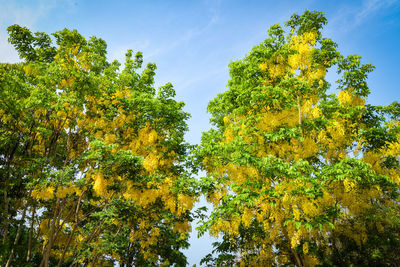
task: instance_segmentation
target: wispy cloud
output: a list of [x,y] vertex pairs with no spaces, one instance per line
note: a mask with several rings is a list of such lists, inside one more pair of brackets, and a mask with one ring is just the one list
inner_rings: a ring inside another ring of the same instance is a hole
[[365,0],[361,9],[357,14],[355,18],[355,22],[357,26],[361,24],[371,16],[372,16],[379,11],[390,7],[398,1],[396,0]]
[[124,62],[125,58],[125,54],[128,49],[132,49],[135,51],[142,51],[144,55],[146,61],[151,61],[163,56],[164,55],[179,47],[192,41],[195,39],[204,35],[219,21],[219,17],[218,13],[221,0],[206,0],[205,2],[208,8],[209,18],[202,26],[195,27],[188,29],[182,34],[172,42],[155,42],[151,40],[139,41],[131,43],[127,45],[120,46],[110,47],[109,54],[108,58],[111,60],[115,59],[122,63]]
[[0,62],[10,62],[8,63],[16,62],[19,60],[17,52],[14,49],[8,42],[7,27],[13,24],[19,24],[22,26],[26,26],[31,28],[35,24],[38,19],[48,12],[51,8],[42,1],[37,5],[24,6],[18,5],[17,1],[0,1]]
[[336,14],[331,18],[327,29],[331,28],[337,31],[337,29],[341,29],[341,31],[349,32],[361,26],[365,23],[370,19],[380,13],[380,12],[392,7],[400,1],[397,0],[365,0],[359,5],[355,6],[353,2],[349,2],[350,4],[345,5],[338,9]]
[[28,4],[22,4],[17,1],[6,1],[0,0],[0,62],[17,62],[19,59],[17,54],[13,47],[8,43],[7,27],[13,24],[18,24],[22,26],[25,26],[35,31],[35,24],[42,18],[51,12],[61,1],[40,0],[38,1],[33,1]]
[[200,36],[206,33],[218,20],[218,16],[217,14],[213,14],[213,15],[206,25],[202,27],[193,28],[186,31],[181,37],[170,43],[166,45],[163,45],[157,48],[150,52],[151,53],[146,56],[149,58],[153,58],[159,55],[167,52],[181,45],[190,41],[195,38]]
[[55,1],[48,1],[40,0],[42,1],[33,2],[29,5],[24,5],[20,4],[16,1],[1,1],[0,3],[1,7],[0,12],[0,23],[2,26],[6,23],[8,23],[11,21],[25,26],[32,27],[38,20],[49,12],[55,5]]

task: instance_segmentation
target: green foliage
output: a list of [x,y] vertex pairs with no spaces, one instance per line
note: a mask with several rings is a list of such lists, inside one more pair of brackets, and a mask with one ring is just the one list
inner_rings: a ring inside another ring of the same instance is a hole
[[[214,128],[204,133],[199,147],[189,145],[184,140],[189,114],[183,111],[184,104],[173,99],[176,95],[171,83],[154,89],[155,63],[143,64],[143,53],[128,50],[124,64],[106,59],[107,47],[105,40],[94,37],[86,39],[75,30],[64,29],[51,36],[16,25],[8,27],[9,40],[24,61],[17,64],[0,63],[0,191],[3,200],[0,205],[0,266],[11,266],[161,266],[184,266],[188,263],[181,250],[189,246],[190,223],[196,217],[202,220],[198,228],[200,235],[208,233],[221,239],[213,244],[214,250],[200,262],[209,266],[395,266],[400,260],[400,193],[400,105],[397,101],[387,106],[375,106],[365,103],[370,90],[367,83],[368,75],[375,68],[371,63],[363,64],[359,55],[342,56],[335,41],[323,36],[322,30],[327,21],[323,13],[307,10],[301,15],[293,14],[283,28],[278,24],[272,26],[265,41],[255,47],[243,59],[229,63],[230,78],[227,91],[218,95],[208,106]],[[215,206],[209,218],[205,214],[206,208],[191,211],[201,192]],[[324,79],[331,68],[336,68],[340,77],[336,84],[338,94],[326,94],[331,85]],[[207,175],[199,181],[191,177],[201,168]]]
[[134,57],[131,49],[126,54],[125,67],[121,70],[119,61],[108,62],[106,58],[107,48],[106,42],[93,36],[87,40],[75,30],[65,29],[53,34],[55,44],[50,36],[43,33],[32,33],[26,28],[15,25],[8,27],[9,39],[25,62],[15,64],[0,64],[0,191],[2,198],[0,214],[1,218],[0,266],[37,266],[92,265],[107,266],[116,264],[132,266],[186,265],[186,258],[180,250],[188,247],[188,234],[193,216],[191,209],[197,198],[195,180],[190,177],[188,160],[191,146],[184,141],[184,134],[187,129],[186,120],[190,117],[183,109],[184,104],[173,99],[175,92],[170,82],[157,89],[153,87],[156,65],[151,63],[143,67],[143,57],[140,51]]
[[[229,66],[230,78],[227,91],[219,95],[209,103],[208,110],[212,114],[211,123],[216,127],[203,134],[197,157],[207,175],[202,181],[202,190],[214,207],[210,217],[204,220],[198,229],[202,235],[207,232],[215,236],[222,236],[222,241],[214,243],[214,250],[202,260],[211,266],[235,265],[246,266],[316,266],[364,266],[368,265],[393,266],[398,260],[398,247],[400,225],[396,215],[400,212],[399,199],[400,174],[399,170],[400,140],[397,101],[386,107],[366,105],[365,98],[370,92],[366,81],[374,66],[362,63],[359,55],[342,56],[338,50],[335,42],[322,36],[322,28],[327,22],[322,12],[308,11],[301,15],[294,14],[285,25],[290,29],[288,33],[277,24],[271,27],[265,41],[254,47],[244,59],[231,62]],[[326,94],[330,85],[325,79],[326,72],[334,66],[341,77],[337,82],[338,94]]]

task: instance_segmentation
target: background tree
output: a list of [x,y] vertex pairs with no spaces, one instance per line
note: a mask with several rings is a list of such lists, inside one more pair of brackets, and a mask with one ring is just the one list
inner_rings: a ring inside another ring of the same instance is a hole
[[[198,156],[207,175],[202,181],[203,190],[214,207],[212,214],[199,228],[202,233],[208,231],[216,237],[222,235],[221,242],[214,242],[214,252],[204,257],[203,262],[213,265],[265,266],[284,265],[308,266],[321,265],[333,266],[366,265],[381,265],[392,266],[399,262],[400,223],[398,218],[399,204],[399,106],[396,102],[387,107],[377,107],[365,104],[369,89],[366,82],[367,76],[374,68],[371,64],[361,64],[361,56],[353,55],[344,57],[337,50],[337,46],[332,40],[322,37],[321,29],[328,22],[321,12],[306,11],[303,15],[294,14],[286,24],[288,33],[278,24],[270,27],[268,39],[256,47],[242,60],[234,61],[229,65],[231,78],[228,83],[228,89],[209,103],[208,110],[212,115],[211,121],[215,128],[203,134]],[[330,85],[325,79],[327,71],[333,68],[342,76],[337,82],[339,94],[327,94]]]
[[106,58],[106,42],[93,36],[88,41],[76,31],[64,30],[54,33],[55,47],[52,38],[44,33],[31,33],[28,29],[14,25],[9,27],[10,41],[24,60],[21,64],[0,64],[0,162],[2,203],[1,208],[1,235],[0,260],[1,266],[57,266],[90,264],[94,266],[112,265],[117,262],[122,266],[186,265],[186,258],[179,249],[188,247],[188,234],[192,217],[191,209],[196,198],[192,181],[184,165],[189,147],[182,137],[187,129],[185,120],[190,116],[182,110],[184,104],[173,99],[175,92],[170,83],[157,89],[153,88],[156,65],[151,63],[142,69],[143,58],[139,51],[133,58],[132,51],[128,49],[124,68],[120,72],[120,62],[108,62]]

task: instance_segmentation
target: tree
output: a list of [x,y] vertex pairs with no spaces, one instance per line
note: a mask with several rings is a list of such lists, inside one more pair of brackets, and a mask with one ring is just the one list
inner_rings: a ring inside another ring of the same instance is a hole
[[193,188],[193,181],[185,164],[190,146],[182,138],[187,129],[186,120],[189,116],[183,109],[184,104],[173,99],[175,92],[170,82],[157,90],[153,87],[156,65],[151,63],[142,69],[143,57],[139,51],[133,58],[132,51],[128,49],[124,68],[120,71],[120,62],[108,62],[106,56],[106,42],[93,36],[88,41],[75,30],[64,30],[54,33],[55,47],[50,36],[40,32],[33,34],[27,29],[14,24],[8,28],[11,43],[25,62],[0,65],[0,152],[1,192],[3,200],[1,206],[1,246],[0,261],[2,266],[57,266],[90,264],[94,266],[111,266],[118,262],[122,266],[186,265],[186,258],[179,249],[188,247],[188,235],[192,218],[191,210],[196,197]]
[[[400,229],[399,213],[400,153],[399,117],[400,105],[396,102],[387,107],[373,106],[365,103],[369,90],[366,82],[368,74],[375,68],[370,64],[361,64],[361,57],[357,55],[342,56],[337,49],[337,45],[331,39],[323,38],[321,30],[327,21],[322,12],[306,11],[301,15],[295,14],[286,22],[287,32],[278,24],[270,27],[268,39],[256,46],[243,59],[232,62],[229,66],[231,78],[228,83],[228,90],[218,95],[208,106],[214,128],[203,134],[197,156],[208,176],[202,179],[202,187],[214,209],[209,219],[204,221],[199,229],[221,238],[219,242],[214,242],[214,251],[204,258],[202,262],[213,265],[268,266],[307,266],[324,265],[328,266],[371,265],[394,266],[399,261]],[[327,71],[336,68],[341,78],[337,81],[338,94],[327,94],[330,84],[325,79]]]

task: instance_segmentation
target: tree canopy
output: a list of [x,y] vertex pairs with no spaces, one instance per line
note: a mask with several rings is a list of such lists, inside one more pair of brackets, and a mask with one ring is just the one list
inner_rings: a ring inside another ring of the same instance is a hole
[[185,166],[190,146],[183,139],[189,114],[183,111],[184,104],[173,99],[175,92],[170,83],[157,89],[153,87],[156,65],[151,63],[144,67],[141,51],[134,55],[128,49],[123,69],[118,61],[108,62],[106,56],[106,42],[93,36],[87,40],[75,30],[64,30],[54,33],[53,37],[41,32],[33,34],[29,29],[16,25],[8,27],[9,40],[24,61],[17,64],[0,64],[0,167],[2,203],[0,212],[1,222],[0,266],[58,266],[90,264],[94,266],[111,266],[118,262],[122,266],[186,265],[186,258],[179,249],[188,247],[188,238],[192,216],[191,209],[196,199],[189,171]]
[[[127,51],[124,64],[107,60],[107,42],[95,37],[85,38],[75,30],[65,29],[49,35],[16,25],[8,27],[9,39],[23,61],[16,64],[0,63],[0,217],[0,266],[186,266],[187,261],[181,250],[187,248],[192,221],[197,217],[203,218],[198,228],[200,235],[207,233],[219,238],[213,245],[213,251],[203,258],[202,263],[212,266],[394,266],[400,261],[400,105],[397,101],[387,106],[373,106],[366,101],[370,91],[367,80],[374,67],[371,63],[364,64],[358,55],[342,55],[334,41],[324,36],[322,28],[328,23],[323,12],[307,11],[300,15],[294,13],[282,28],[278,23],[271,27],[264,42],[256,46],[241,60],[231,62],[228,89],[208,103],[213,128],[203,134],[201,144],[195,148],[184,140],[189,114],[183,110],[184,103],[176,101],[172,84],[154,88],[156,65],[151,62],[144,67],[142,52]],[[202,193],[214,207],[210,216],[192,210],[193,206]],[[328,71],[336,71],[339,78],[333,86],[326,79]],[[199,167],[205,171],[205,177],[198,179],[192,178]]]
[[[269,29],[267,39],[255,47],[241,60],[234,61],[229,65],[230,75],[227,91],[218,95],[208,106],[214,128],[204,134],[197,155],[207,175],[201,182],[208,199],[214,206],[211,216],[199,228],[202,233],[209,232],[212,236],[220,237],[220,241],[214,243],[214,250],[202,260],[210,265],[271,266],[309,266],[322,265],[326,266],[375,265],[394,266],[400,259],[399,189],[400,179],[400,130],[398,117],[400,106],[397,102],[385,107],[369,105],[365,102],[369,92],[367,76],[375,67],[369,63],[363,65],[359,55],[344,56],[338,51],[336,42],[323,36],[322,28],[327,22],[322,12],[306,11],[303,15],[293,14],[283,29],[278,23]],[[336,84],[339,93],[328,93],[331,85],[326,81],[326,73],[335,69],[340,77]]]

